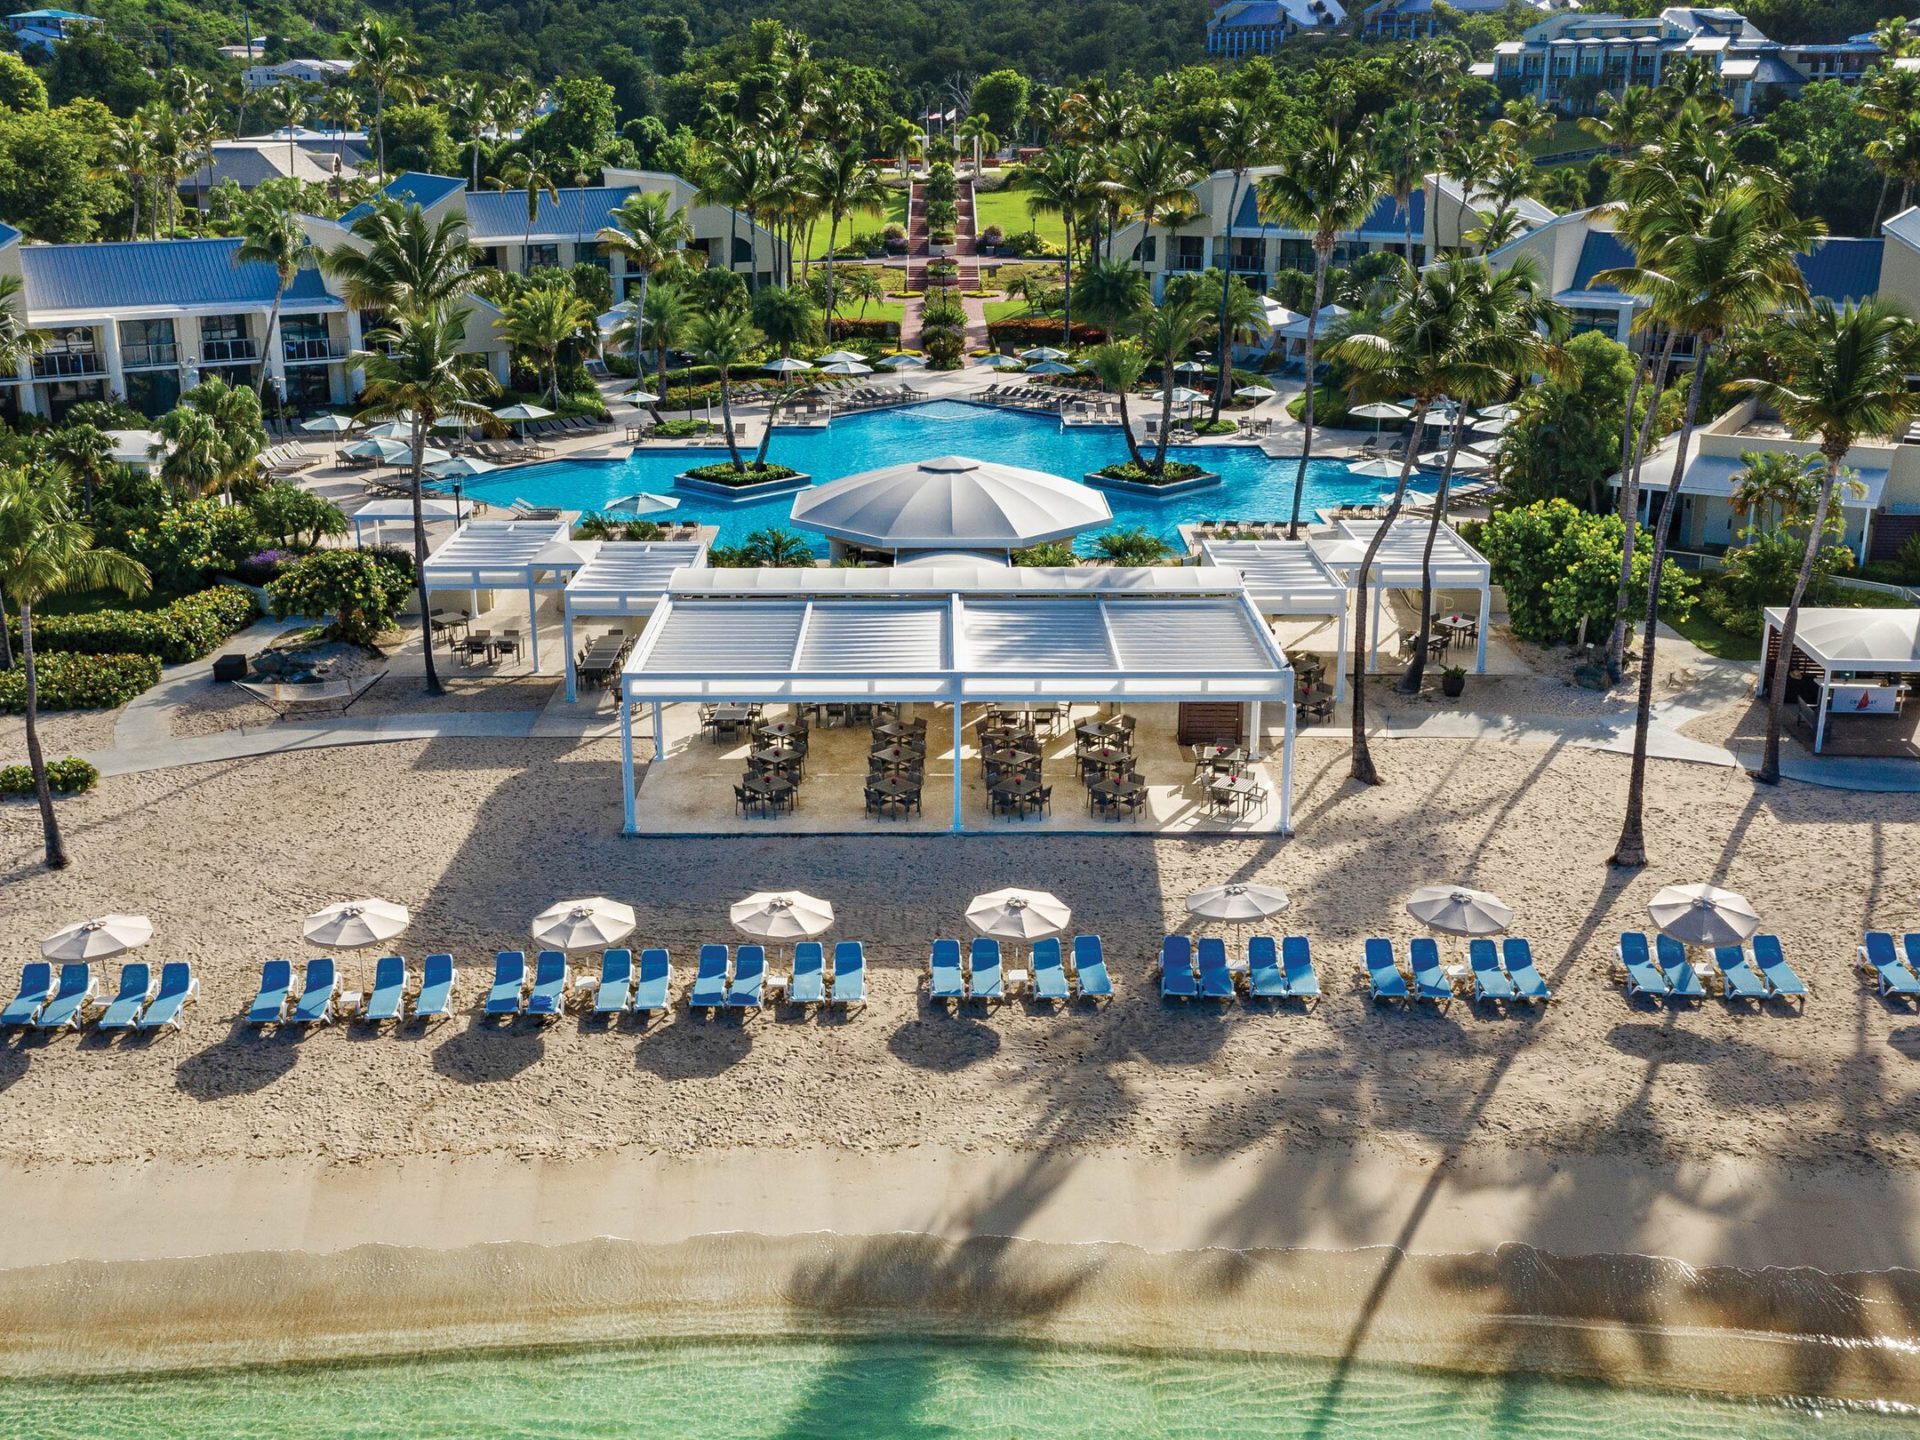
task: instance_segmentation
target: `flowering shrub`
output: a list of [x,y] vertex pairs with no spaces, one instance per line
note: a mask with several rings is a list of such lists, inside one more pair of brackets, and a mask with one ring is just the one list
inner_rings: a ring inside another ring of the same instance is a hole
[[411,589],[408,580],[394,566],[363,550],[326,550],[307,555],[267,586],[276,619],[334,614],[331,635],[347,643],[369,645],[378,634],[395,626],[398,610]]
[[[160,676],[160,661],[152,655],[54,653],[36,654],[37,704],[42,712],[118,707],[158,683]],[[0,713],[19,714],[25,711],[25,666],[18,665],[0,673]]]
[[230,506],[205,498],[163,511],[156,522],[131,528],[125,536],[125,549],[148,568],[158,589],[183,591],[204,583],[215,574],[233,573],[244,559],[260,549],[265,539],[251,510],[243,506]]
[[[76,756],[69,756],[64,759],[48,762],[45,766],[49,787],[56,794],[76,794],[95,788],[99,778],[99,771],[88,762]],[[31,770],[27,765],[16,764],[0,767],[0,796],[16,797],[34,795],[35,787]]]
[[[203,657],[259,617],[260,607],[252,592],[238,585],[221,585],[184,596],[153,612],[106,610],[68,615],[37,616],[34,625],[36,651],[99,655],[139,654],[152,656],[163,663],[175,664]],[[16,646],[18,631],[17,619],[13,625]]]

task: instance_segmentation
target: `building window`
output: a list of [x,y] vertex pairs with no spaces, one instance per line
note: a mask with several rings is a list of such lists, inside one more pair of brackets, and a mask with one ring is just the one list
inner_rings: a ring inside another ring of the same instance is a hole
[[34,374],[45,377],[96,375],[103,372],[104,365],[98,349],[94,330],[90,327],[71,327],[48,331],[42,352],[34,359]]
[[202,317],[200,324],[200,363],[204,365],[246,364],[257,359],[257,350],[248,333],[247,318],[243,315],[215,315]]
[[286,362],[295,364],[322,361],[336,357],[324,317],[315,316],[283,317],[279,321]]
[[169,318],[120,321],[118,329],[123,367],[130,369],[157,366],[174,366],[178,364],[178,352],[173,321]]
[[290,369],[286,376],[286,403],[290,409],[301,411],[323,408],[331,402],[331,372],[328,367],[320,365],[306,365]]
[[1148,234],[1134,248],[1133,259],[1135,263],[1145,265],[1155,264],[1157,257],[1157,236]]
[[77,381],[70,380],[53,382],[46,387],[47,413],[56,424],[63,421],[77,404],[105,400],[105,383],[103,379]]
[[557,243],[538,243],[529,245],[527,249],[527,267],[529,271],[538,268],[557,268],[559,264],[559,248]]
[[1204,236],[1178,236],[1173,238],[1173,245],[1168,268],[1177,271],[1197,272],[1204,268],[1205,245]]
[[156,418],[175,408],[178,404],[181,388],[178,370],[157,369],[131,372],[126,375],[126,399],[129,406],[149,418]]

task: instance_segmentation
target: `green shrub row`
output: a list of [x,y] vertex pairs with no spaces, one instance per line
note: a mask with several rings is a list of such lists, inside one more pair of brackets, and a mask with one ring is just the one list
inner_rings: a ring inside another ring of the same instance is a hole
[[[39,710],[48,711],[115,708],[144,692],[159,682],[161,665],[157,657],[145,654],[90,654],[58,652],[35,656]],[[0,713],[19,714],[25,711],[25,668],[17,665],[0,673]]]
[[[220,585],[181,597],[161,609],[150,611],[107,610],[36,618],[34,629],[36,651],[94,655],[148,654],[169,665],[202,658],[259,617],[261,611],[253,591],[239,585]],[[19,646],[18,620],[13,623],[13,644]]]
[[1194,478],[1203,473],[1201,466],[1167,459],[1161,472],[1157,474],[1148,468],[1130,460],[1102,467],[1097,473],[1106,477],[1144,484],[1170,484]]
[[770,463],[759,469],[754,469],[750,462],[744,471],[736,470],[729,460],[690,468],[684,473],[692,478],[711,483],[733,486],[755,485],[775,480],[790,478],[801,473],[789,467]]
[[[45,766],[50,789],[57,795],[75,794],[94,789],[99,779],[99,771],[88,762],[76,756],[69,756],[63,759],[49,762]],[[30,796],[36,792],[31,769],[26,765],[16,764],[0,767],[0,796],[13,797]]]

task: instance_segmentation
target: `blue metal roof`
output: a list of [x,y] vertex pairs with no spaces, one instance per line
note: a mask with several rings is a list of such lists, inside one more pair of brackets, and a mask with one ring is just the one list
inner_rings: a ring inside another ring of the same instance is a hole
[[[29,311],[71,311],[162,306],[271,305],[277,286],[276,270],[266,262],[233,263],[241,241],[235,237],[157,241],[23,246],[19,252]],[[291,302],[339,304],[325,289],[317,270],[300,270],[286,298]]]
[[0,221],[0,248],[4,248],[17,242],[22,237],[22,231]]
[[[465,188],[465,181],[456,177],[446,177],[423,172],[405,172],[391,179],[381,193],[389,199],[430,208]],[[340,224],[349,227],[361,218],[373,212],[371,204],[362,203],[341,215]]]
[[[1404,236],[1407,218],[1394,198],[1390,194],[1380,200],[1357,233],[1367,235]],[[1248,186],[1233,228],[1237,230],[1260,229],[1275,233],[1288,228],[1260,218],[1254,187]],[[1413,190],[1410,201],[1411,226],[1417,240],[1424,230],[1424,188]]]
[[[544,192],[537,195],[538,208],[531,232],[537,236],[591,237],[609,222],[609,218],[629,196],[640,192],[634,187],[560,188],[557,202]],[[527,231],[527,199],[525,190],[469,192],[466,202],[469,232],[476,237],[518,238]]]
[[1879,288],[1884,242],[1878,238],[1830,238],[1818,243],[1813,252],[1797,259],[1811,297],[1830,299],[1836,303],[1857,302],[1875,294]]
[[1633,253],[1611,232],[1591,228],[1586,234],[1572,284],[1568,288],[1573,291],[1586,292],[1617,291],[1617,287],[1609,285],[1596,286],[1592,282],[1594,274],[1607,270],[1630,267],[1635,263]]

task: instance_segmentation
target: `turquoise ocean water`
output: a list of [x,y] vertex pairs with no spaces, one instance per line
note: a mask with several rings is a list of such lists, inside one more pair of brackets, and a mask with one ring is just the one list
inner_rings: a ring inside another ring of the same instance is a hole
[[1166,1437],[1170,1440],[1263,1440],[1297,1436],[1365,1440],[1467,1440],[1467,1436],[1558,1440],[1606,1436],[1629,1440],[1782,1440],[1805,1436],[1867,1440],[1920,1433],[1920,1418],[1810,1405],[1638,1392],[1519,1377],[1489,1378],[1295,1359],[1165,1357],[1044,1348],[893,1340],[869,1342],[762,1341],[496,1353],[338,1366],[228,1371],[73,1383],[0,1382],[0,1434],[12,1437],[249,1437],[417,1440],[421,1437],[670,1437],[674,1440],[1067,1440],[1076,1437]]
[[[825,428],[776,430],[769,459],[807,472],[816,485],[887,465],[954,453],[1074,477],[1127,458],[1124,441],[1115,427],[1061,427],[1056,419],[951,400],[842,417]],[[1178,448],[1172,454],[1221,473],[1221,485],[1161,498],[1108,492],[1116,526],[1141,525],[1172,542],[1178,525],[1206,519],[1283,520],[1289,516],[1297,460],[1273,460],[1253,446]],[[725,457],[725,450],[643,450],[624,462],[567,460],[520,468],[465,483],[463,492],[496,505],[520,498],[528,503],[589,511],[638,491],[672,494],[674,474]],[[671,518],[719,525],[721,544],[736,545],[753,529],[789,525],[793,494],[731,504],[686,494]],[[1310,521],[1316,508],[1344,502],[1371,503],[1392,482],[1352,476],[1344,461],[1311,461],[1303,495],[1302,518]]]

